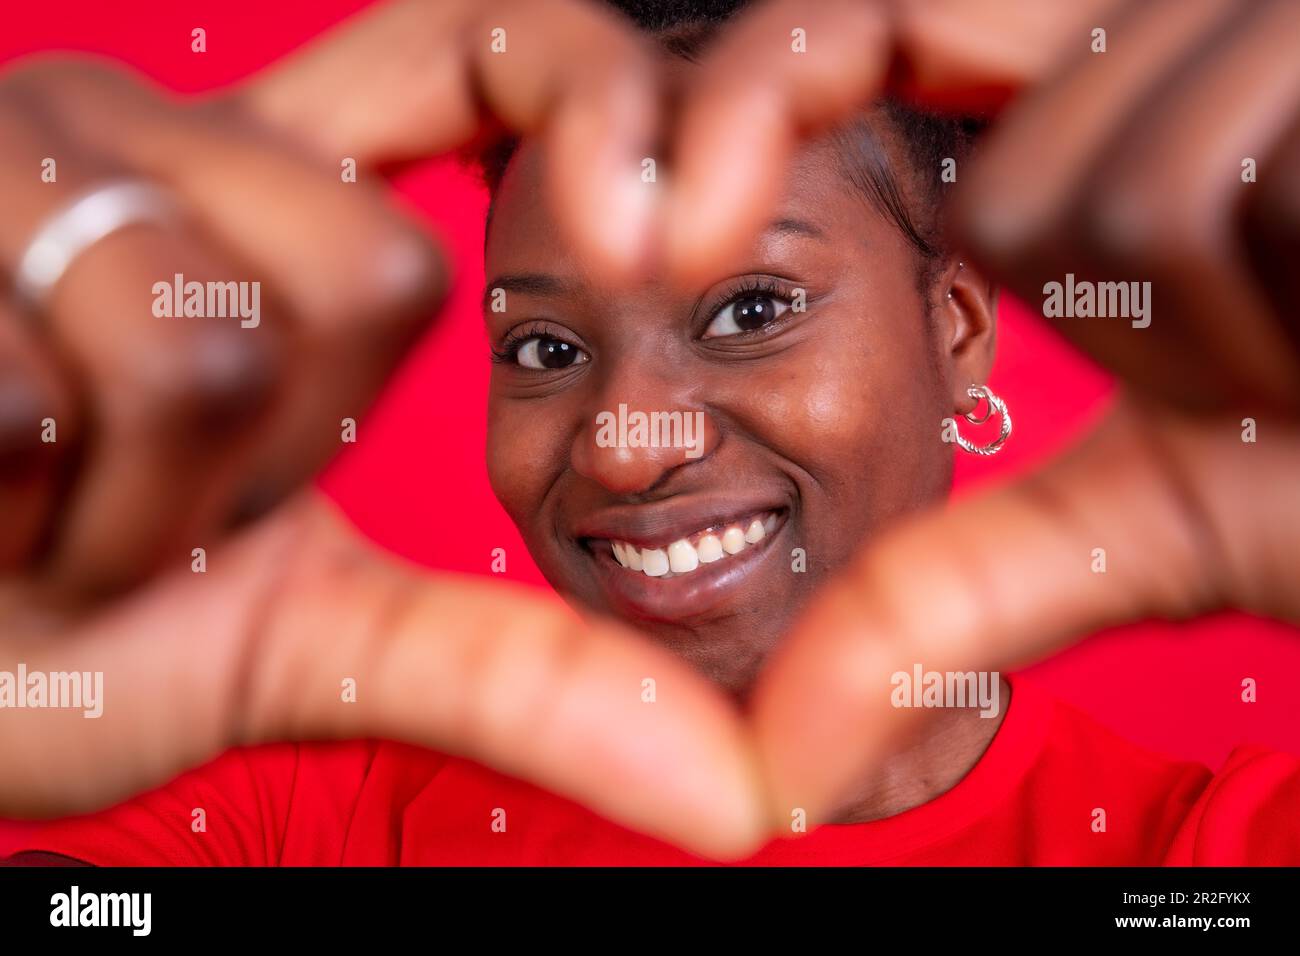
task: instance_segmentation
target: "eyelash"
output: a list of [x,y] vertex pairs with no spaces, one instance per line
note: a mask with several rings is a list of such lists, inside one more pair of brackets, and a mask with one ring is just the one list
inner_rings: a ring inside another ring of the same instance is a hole
[[[789,304],[791,300],[788,293],[777,280],[767,276],[751,276],[737,281],[738,285],[728,291],[718,304],[706,312],[705,331],[723,310],[741,300],[752,297],[768,297]],[[782,315],[763,326],[718,338],[735,339],[766,334],[766,330],[782,321]]]
[[508,364],[515,363],[520,349],[528,340],[542,336],[559,340],[577,348],[575,344],[562,337],[551,332],[545,324],[534,322],[513,329],[508,332],[499,346],[492,349],[492,361],[497,364]]
[[[790,299],[786,291],[776,280],[766,276],[755,276],[743,279],[723,297],[718,304],[707,312],[705,330],[727,306],[749,297],[767,297],[788,303]],[[534,322],[509,330],[499,346],[491,349],[493,364],[515,364],[520,349],[528,340],[541,336],[552,338],[578,348],[576,344],[559,335],[554,334],[544,323]],[[765,326],[722,337],[732,339],[763,335],[766,329],[782,320],[780,316]]]

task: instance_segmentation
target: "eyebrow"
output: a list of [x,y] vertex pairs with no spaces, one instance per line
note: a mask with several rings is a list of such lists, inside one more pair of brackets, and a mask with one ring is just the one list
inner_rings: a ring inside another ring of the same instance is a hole
[[518,273],[498,276],[485,285],[482,303],[484,310],[489,306],[494,290],[499,289],[528,295],[557,297],[574,291],[575,284],[550,274],[542,273]]
[[782,218],[771,223],[765,231],[771,233],[800,235],[815,239],[822,240],[826,238],[825,232],[817,226],[804,220],[789,218]]

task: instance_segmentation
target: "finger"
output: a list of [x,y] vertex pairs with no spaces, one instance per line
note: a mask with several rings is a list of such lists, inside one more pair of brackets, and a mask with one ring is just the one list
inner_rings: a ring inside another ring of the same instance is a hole
[[[1243,249],[1237,246],[1231,223],[1249,187],[1242,179],[1242,156],[1267,155],[1282,136],[1300,104],[1300,61],[1285,38],[1300,32],[1300,6],[1286,0],[1249,5],[1244,16],[1210,50],[1187,65],[1147,104],[1153,112],[1130,120],[1128,132],[1088,179],[1081,232],[1100,269],[1110,273],[1124,267],[1150,277],[1152,292],[1162,298],[1161,314],[1192,330],[1204,343],[1207,373],[1217,367],[1228,385],[1218,407],[1260,402],[1293,412],[1300,410],[1300,354],[1293,350],[1252,278]],[[1206,104],[1225,103],[1224,107],[1207,111]],[[1180,369],[1184,381],[1196,373]]]
[[[277,351],[275,307],[268,302],[269,321],[255,335],[240,327],[240,318],[194,319],[176,313],[170,319],[155,312],[157,284],[171,285],[174,274],[223,282],[243,278],[244,269],[217,251],[191,224],[135,224],[112,234],[77,256],[37,311],[28,313],[31,327],[75,379],[84,404],[94,416],[85,424],[77,477],[60,508],[47,557],[46,582],[54,592],[85,595],[122,588],[168,560],[185,558],[229,503],[237,470],[274,391]],[[0,235],[0,268],[12,275],[30,239],[48,218],[94,185],[122,175],[122,167],[111,159],[81,149],[50,128],[50,116],[24,111],[24,104],[49,101],[28,74],[8,78],[0,102],[8,156],[0,171],[0,185],[13,200]],[[41,182],[42,156],[58,162],[55,181]]]
[[352,154],[324,157],[303,154],[299,144],[247,123],[231,105],[223,102],[188,108],[167,99],[131,75],[93,63],[54,61],[32,65],[9,83],[42,92],[42,112],[68,140],[131,171],[165,182],[183,196],[204,228],[234,256],[265,268],[273,276],[278,293],[297,314],[327,330],[342,324],[381,324],[394,314],[427,309],[436,304],[430,292],[443,286],[442,264],[424,231],[384,199],[377,182],[351,182],[341,161]]
[[499,3],[482,12],[475,3],[410,0],[365,14],[302,54],[256,78],[240,97],[246,108],[275,127],[290,132],[322,157],[353,156],[366,165],[428,157],[468,143],[490,118],[517,132],[532,133],[554,126],[548,137],[548,175],[558,216],[580,247],[617,276],[635,272],[644,256],[652,210],[647,191],[640,189],[641,161],[656,138],[657,104],[652,62],[642,42],[622,20],[594,4],[572,0]]
[[784,0],[757,7],[728,27],[691,78],[682,103],[675,139],[674,182],[665,217],[664,253],[669,270],[686,285],[711,281],[764,225],[776,201],[788,159],[799,136],[847,116],[881,89],[889,67],[890,45],[889,21],[881,5],[853,0],[832,0],[814,5]]
[[479,125],[479,110],[462,49],[462,30],[468,16],[468,5],[458,0],[399,0],[374,7],[347,20],[319,39],[254,75],[237,93],[238,106],[322,157],[353,157],[363,167],[439,154],[470,140]]
[[242,282],[247,271],[208,248],[200,236],[181,228],[165,229],[143,226],[124,230],[102,242],[75,261],[51,299],[46,320],[51,334],[84,381],[95,412],[72,497],[61,506],[58,534],[46,572],[56,588],[89,595],[120,590],[173,561],[188,565],[192,548],[213,544],[209,534],[234,507],[240,480],[276,392],[276,367],[281,361],[273,302],[263,303],[268,314],[259,331],[241,328],[238,318],[157,317],[151,287],[179,274],[189,282]]
[[1047,5],[1027,0],[930,0],[901,4],[845,0],[810,5],[796,0],[777,0],[741,17],[706,57],[685,98],[676,145],[675,185],[668,215],[667,256],[671,269],[685,281],[706,282],[743,248],[771,212],[789,156],[798,140],[852,115],[886,89],[931,108],[993,110],[1024,85],[1041,79],[1069,49],[1086,49],[1088,29],[1115,0],[1096,0],[1070,5]]
[[73,391],[53,360],[30,335],[25,319],[0,302],[0,522],[5,532],[0,537],[0,573],[14,571],[35,554],[50,526],[62,477],[71,460],[71,449],[76,448],[78,419]]
[[[35,639],[5,649],[33,669],[104,672],[103,715],[93,723],[55,711],[17,711],[0,726],[0,748],[8,771],[0,781],[0,810],[44,814],[99,806],[159,782],[235,743],[372,736],[402,740],[479,760],[582,802],[613,819],[712,855],[728,858],[752,850],[762,834],[753,770],[737,715],[701,678],[667,652],[633,640],[613,624],[586,624],[548,600],[492,583],[423,576],[365,546],[318,500],[281,511],[210,563],[207,576],[174,576],[59,645]],[[176,640],[175,621],[181,616],[193,623],[184,640]],[[348,680],[355,689],[354,703],[343,692]]]
[[[1084,348],[1137,385],[1184,406],[1214,408],[1251,398],[1283,407],[1296,406],[1297,359],[1253,282],[1230,225],[1250,186],[1241,181],[1241,156],[1269,154],[1300,96],[1300,72],[1279,38],[1297,26],[1295,4],[1229,5],[1198,3],[1171,7],[1143,6],[1115,32],[1113,51],[1095,59],[1039,99],[1027,113],[1012,117],[967,184],[968,216],[975,248],[990,256],[1014,289],[1033,298],[1045,292],[1044,281],[1064,282],[1067,271],[1087,281],[1144,280],[1150,293],[1143,322],[1059,319],[1056,324]],[[1083,114],[1082,127],[1038,148],[1051,116]],[[1031,148],[1042,170],[1028,171],[1011,151]],[[992,164],[1009,161],[1023,174],[1012,188],[1009,170],[994,171]]]
[[1142,617],[1182,618],[1227,604],[1296,620],[1300,613],[1285,555],[1300,529],[1300,506],[1281,478],[1300,466],[1296,427],[1273,421],[1274,439],[1243,454],[1238,422],[1194,426],[1173,420],[1154,423],[1122,407],[1090,440],[1046,470],[1011,486],[902,525],[875,546],[813,606],[778,651],[755,694],[754,724],[761,763],[779,813],[801,806],[813,820],[831,818],[839,801],[892,751],[919,713],[894,705],[892,676],[899,672],[968,672],[1021,666],[1079,634]]
[[1072,59],[1068,66],[1021,98],[1000,115],[997,127],[981,141],[978,158],[961,177],[956,200],[959,221],[984,261],[1003,272],[1030,271],[1047,275],[1073,251],[1065,220],[1083,180],[1131,110],[1173,66],[1240,10],[1233,0],[1154,0],[1130,5],[1110,25],[1116,42],[1103,54]]
[[1293,304],[1300,299],[1300,271],[1293,266],[1300,258],[1300,182],[1293,172],[1300,167],[1300,117],[1297,117],[1277,148],[1259,164],[1259,188],[1249,192],[1243,208],[1239,227],[1242,244],[1273,305],[1274,312],[1291,338],[1294,348],[1300,350],[1300,319]]
[[890,84],[897,94],[922,105],[945,110],[969,110],[984,112],[1000,106],[1014,95],[1060,70],[1064,62],[1088,55],[1093,29],[1107,27],[1126,0],[1088,0],[1067,4],[1046,4],[1033,0],[916,0],[896,5],[894,11],[897,53]]
[[[388,202],[379,183],[349,180],[338,159],[327,165],[251,126],[225,107],[179,110],[129,76],[100,68],[80,67],[84,75],[78,82],[56,75],[43,78],[50,112],[81,144],[170,187],[183,200],[208,238],[247,267],[249,281],[258,281],[292,316],[292,361],[282,365],[276,404],[256,457],[242,477],[244,504],[269,507],[317,471],[338,450],[341,419],[359,420],[413,340],[425,329],[449,284],[442,258],[422,228]],[[261,335],[255,324],[246,334]]]

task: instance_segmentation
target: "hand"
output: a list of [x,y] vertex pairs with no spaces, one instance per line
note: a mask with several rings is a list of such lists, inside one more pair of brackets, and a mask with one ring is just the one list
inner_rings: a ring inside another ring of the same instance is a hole
[[[8,74],[0,91],[0,119],[7,147],[0,173],[9,202],[0,240],[0,265],[10,274],[38,225],[79,191],[112,177],[155,179],[173,190],[189,217],[172,228],[136,226],[116,233],[79,257],[33,322],[6,304],[0,325],[10,391],[0,448],[35,472],[2,485],[0,508],[10,521],[0,553],[0,569],[24,569],[57,514],[59,527],[38,577],[58,597],[134,583],[160,563],[189,553],[191,542],[236,516],[284,497],[335,450],[341,417],[358,415],[442,297],[446,267],[421,230],[388,204],[367,175],[376,165],[453,147],[469,139],[486,119],[541,130],[557,157],[555,190],[594,259],[610,262],[606,206],[621,187],[599,162],[647,133],[654,110],[626,110],[654,92],[644,50],[618,23],[575,2],[479,4],[410,2],[388,6],[220,100],[179,104],[127,75],[89,61],[40,61]],[[154,283],[178,273],[199,281],[249,276],[268,287],[267,320],[254,330],[230,322],[158,321],[151,313]],[[59,431],[57,443],[41,442],[30,412],[48,409]],[[489,23],[500,24],[515,45],[508,57],[491,55]],[[358,160],[362,182],[340,183],[343,158]],[[56,183],[39,181],[46,157],[58,162]],[[56,502],[68,469],[76,468],[73,492]],[[579,36],[599,53],[578,57]],[[196,428],[205,431],[203,442],[184,439]],[[493,112],[480,118],[479,96]]]
[[[927,671],[1003,669],[1028,662],[1100,627],[1150,616],[1185,618],[1228,606],[1300,622],[1295,568],[1300,530],[1300,354],[1292,257],[1300,230],[1300,64],[1287,46],[1300,28],[1300,6],[1283,3],[1134,3],[1075,32],[1076,55],[1006,110],[972,167],[960,173],[959,214],[966,242],[981,265],[1032,304],[1068,272],[1092,280],[1150,280],[1153,318],[1148,328],[1123,319],[1060,319],[1057,328],[1121,376],[1129,392],[1097,431],[1079,447],[1020,481],[944,511],[917,517],[868,547],[855,566],[824,592],[774,656],[755,695],[754,731],[778,816],[798,805],[816,820],[893,748],[920,714],[891,706],[891,675],[921,662]],[[1109,53],[1088,52],[1090,27],[1108,27]],[[723,73],[744,27],[705,69]],[[934,68],[927,94],[942,100],[950,74]],[[817,74],[829,86],[843,75],[835,62],[821,62]],[[1092,548],[1106,548],[1107,574],[1091,573]],[[755,17],[777,35],[778,4]],[[1258,182],[1242,182],[1244,157],[1258,161]],[[995,60],[984,65],[991,79],[1016,70]],[[1242,441],[1247,416],[1258,423],[1257,442]],[[819,101],[852,102],[851,96],[817,89]],[[803,80],[786,79],[788,96],[798,101]],[[961,87],[980,86],[977,74],[952,77]],[[1007,22],[991,18],[971,24],[1007,30]],[[901,28],[899,43],[921,36]],[[951,13],[972,5],[940,4]],[[961,34],[975,46],[979,31]]]
[[[195,718],[178,720],[180,726],[218,729],[186,752],[171,733],[154,728],[159,712],[187,713],[177,700],[159,705],[146,694],[135,718],[123,717],[119,757],[137,740],[159,741],[156,760],[136,758],[113,787],[124,794],[234,742],[265,738],[380,733],[479,757],[585,801],[619,819],[720,857],[745,851],[761,838],[762,792],[751,771],[747,743],[734,715],[670,659],[600,630],[580,628],[548,607],[503,603],[495,586],[476,596],[457,590],[455,603],[468,617],[466,644],[449,648],[453,658],[533,620],[544,636],[524,637],[518,649],[489,657],[508,665],[533,648],[550,660],[565,647],[579,647],[596,661],[576,669],[571,692],[539,697],[557,709],[555,741],[538,747],[477,707],[490,693],[465,698],[434,718],[426,712],[427,692],[453,673],[441,660],[431,661],[428,635],[442,627],[450,608],[431,605],[446,592],[411,579],[357,545],[350,535],[306,503],[233,545],[223,585],[234,595],[194,605],[193,579],[175,580],[165,585],[169,596],[182,587],[187,609],[212,609],[209,641],[225,651],[214,671],[235,678],[195,674],[196,660],[157,635],[176,626],[175,604],[161,603],[149,629],[123,614],[119,640],[152,633],[150,653],[163,652],[157,671],[175,677],[180,701],[195,700]],[[1183,549],[1182,543],[1207,524],[1177,512],[1167,481],[1207,446],[1223,455],[1213,460],[1214,476],[1197,476],[1196,491],[1212,486],[1212,479],[1242,481],[1240,450],[1211,440],[1164,409],[1152,412],[1144,403],[1123,414],[1089,446],[1043,473],[1039,481],[1051,500],[1094,506],[1084,513],[1107,533],[1133,528],[1134,517],[1149,521],[1152,538],[1127,537],[1129,549],[1165,539],[1164,552],[1180,559],[1168,578],[1137,573],[1107,575],[1108,596],[1095,616],[1086,600],[1067,600],[1078,582],[1073,550],[1095,536],[1035,512],[1041,493],[1024,484],[946,515],[923,517],[885,540],[819,602],[772,666],[757,699],[756,729],[772,793],[772,818],[784,823],[793,804],[809,809],[813,819],[834,801],[835,792],[880,754],[882,735],[898,730],[899,711],[884,708],[894,658],[940,666],[949,658],[968,668],[983,660],[1008,660],[1101,622],[1168,608],[1188,613],[1222,600],[1234,600],[1243,581],[1250,580],[1247,597],[1277,614],[1295,615],[1294,608],[1263,605],[1260,595],[1278,597],[1278,571],[1295,536],[1272,512],[1266,522],[1229,527],[1218,549]],[[886,33],[882,50],[911,50],[915,85],[936,97],[991,87],[988,76],[1041,78],[1041,62],[1013,64],[996,52],[1027,49],[1023,41],[980,47],[970,30]],[[1006,578],[994,567],[990,599],[982,587],[964,589],[970,549],[955,546],[965,536],[987,541],[985,517],[1006,518],[1009,529],[999,548],[1011,568],[1054,568],[1053,577],[1035,589],[1007,592]],[[1122,477],[1135,496],[1118,515],[1096,509],[1097,495],[1079,498],[1108,448],[1119,457],[1120,469],[1107,462],[1106,480]],[[961,577],[950,593],[974,602],[968,619],[954,600],[953,621],[935,628],[933,590],[917,595],[912,574],[924,580],[927,568]],[[680,705],[674,713],[628,709],[627,680],[667,673]],[[348,712],[333,703],[337,673],[355,671],[385,690],[374,709]],[[333,634],[340,620],[358,620],[356,643],[341,641],[340,656],[310,670],[321,648],[310,641],[323,616]],[[825,110],[824,122],[870,96],[884,71],[866,71],[867,78]],[[634,741],[645,749],[618,766],[613,785],[585,768]],[[1232,582],[1218,590],[1200,588],[1209,554],[1227,553]],[[1294,452],[1294,440],[1277,438],[1253,465],[1277,472]],[[747,217],[762,217],[760,188],[752,208],[737,209],[729,192],[717,197],[741,234]],[[703,148],[688,124],[681,147],[683,195],[690,189],[690,155]],[[1137,436],[1158,434],[1176,466],[1164,471]],[[84,731],[50,739],[66,755],[88,750]],[[1249,233],[1265,250],[1287,227],[1284,222]],[[264,583],[269,566],[289,565],[292,587]],[[962,69],[944,71],[944,56],[964,49],[993,54],[954,59]],[[838,746],[830,753],[816,742],[823,728],[833,727]],[[97,629],[83,646],[103,651],[114,646]],[[511,674],[484,686],[505,693],[520,682]],[[251,611],[266,599],[269,624],[254,625]],[[235,689],[228,711],[213,705],[222,690]],[[296,541],[293,553],[316,557],[290,562],[278,557]],[[736,122],[746,121],[746,98],[735,100]],[[585,741],[576,760],[565,761],[574,740]],[[964,17],[968,5],[942,4],[955,17]],[[822,79],[833,84],[838,69],[832,59]],[[780,111],[773,115],[797,131],[801,124]],[[102,790],[80,796],[91,803],[107,799]],[[798,89],[798,77],[781,77],[784,88]],[[575,712],[601,716],[571,721],[564,716]],[[573,634],[599,636],[595,643],[572,639]],[[302,692],[317,683],[331,694]],[[70,762],[52,761],[56,775]],[[551,689],[554,680],[525,687]],[[71,772],[50,785],[66,785]]]
[[[553,187],[596,260],[620,267],[608,210],[624,193],[602,163],[615,162],[653,121],[651,75],[638,40],[609,18],[575,2],[482,4],[447,2],[388,5],[219,100],[180,104],[124,73],[86,60],[37,61],[0,80],[0,181],[9,200],[0,233],[0,265],[10,274],[35,228],[73,195],[109,177],[136,176],[166,184],[189,214],[182,224],[130,226],[96,244],[74,262],[39,315],[0,305],[0,528],[0,671],[104,673],[102,717],[86,720],[81,710],[7,709],[0,714],[0,814],[45,815],[92,810],[158,784],[231,746],[270,740],[388,736],[476,757],[664,837],[727,856],[759,839],[761,815],[740,721],[686,665],[605,625],[586,625],[557,604],[515,588],[417,572],[377,553],[301,485],[337,447],[341,418],[358,417],[443,296],[446,266],[422,233],[372,185],[375,166],[455,148],[489,121],[541,133],[558,157]],[[153,282],[181,273],[192,281],[262,280],[265,315],[249,329],[236,318],[159,318],[151,313]],[[235,534],[231,520],[290,498],[256,526]],[[510,56],[490,54],[494,27],[505,28]],[[359,183],[340,182],[342,158],[358,160]],[[39,182],[43,157],[57,159],[57,183]],[[193,547],[206,547],[207,573],[191,573]],[[653,707],[640,700],[646,676],[659,683]],[[56,442],[40,441],[44,417],[56,420]],[[356,703],[343,702],[344,680],[356,681]]]
[[[1078,0],[1069,4],[1019,0],[825,0],[811,4],[799,0],[770,0],[737,17],[704,58],[683,100],[676,128],[672,193],[662,225],[662,242],[669,267],[686,281],[713,280],[762,228],[783,184],[788,160],[797,144],[867,105],[885,89],[930,107],[995,111],[1023,89],[1037,84],[1086,45],[1090,28],[1106,21],[1117,0]],[[796,30],[802,30],[803,53],[793,52]],[[744,161],[719,162],[718,156],[743,157]]]

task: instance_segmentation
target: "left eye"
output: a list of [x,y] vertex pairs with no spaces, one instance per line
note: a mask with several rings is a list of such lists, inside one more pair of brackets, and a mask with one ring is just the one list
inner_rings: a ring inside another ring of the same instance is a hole
[[532,369],[562,369],[589,361],[586,353],[565,341],[547,335],[538,335],[529,338],[521,344],[516,353],[515,360],[521,366]]
[[703,338],[721,337],[755,330],[767,325],[790,309],[790,303],[769,294],[747,294],[739,298],[734,299],[717,312],[705,332]]

